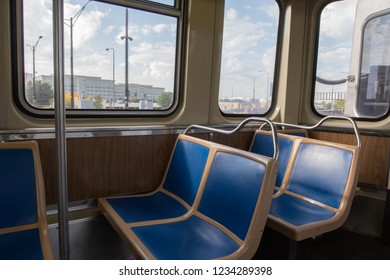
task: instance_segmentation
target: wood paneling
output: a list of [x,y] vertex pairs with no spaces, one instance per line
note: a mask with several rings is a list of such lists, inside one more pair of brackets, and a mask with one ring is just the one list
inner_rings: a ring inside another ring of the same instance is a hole
[[[362,140],[363,152],[361,165],[361,169],[359,177],[359,182],[370,184],[382,187],[386,187],[388,183],[389,169],[390,145],[390,138],[386,137],[361,135]],[[351,134],[336,133],[330,132],[310,132],[309,137],[333,142],[349,144],[356,144],[355,136]]]
[[214,133],[214,142],[215,142],[233,147],[244,150],[249,150],[250,146],[254,133],[253,131],[248,131],[244,132],[240,132],[232,135],[227,135],[218,133]]
[[[138,193],[151,191],[158,187],[162,179],[176,140],[177,135],[151,135],[147,136],[124,136],[79,138],[71,138],[67,140],[68,164],[68,179],[69,201],[75,201],[128,193]],[[363,148],[363,157],[359,181],[365,183],[385,187],[387,184],[389,168],[390,138],[375,136],[362,136]],[[38,140],[46,189],[46,199],[48,204],[56,204],[58,195],[58,188],[56,151],[55,140]],[[249,131],[230,135],[214,133],[214,141],[223,144],[241,149],[248,150],[252,140],[253,132]],[[354,135],[341,133],[325,132],[310,132],[310,137],[338,143],[355,144]],[[199,134],[194,136],[207,139],[207,134]]]
[[[146,192],[151,191],[158,187],[161,182],[175,142],[178,135],[153,135],[149,136],[82,138],[67,139],[68,169],[68,179],[69,201],[74,201],[121,194]],[[53,204],[57,202],[58,190],[56,149],[54,140],[38,140],[39,144],[46,188],[46,199],[48,204]]]

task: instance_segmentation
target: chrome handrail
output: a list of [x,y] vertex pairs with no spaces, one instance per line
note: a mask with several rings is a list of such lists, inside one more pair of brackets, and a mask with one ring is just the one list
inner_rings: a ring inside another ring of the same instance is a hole
[[[327,116],[322,119],[316,124],[312,126],[308,126],[292,124],[279,122],[274,122],[275,125],[279,126],[295,128],[301,129],[312,130],[317,128],[323,124],[325,122],[330,119],[336,119],[349,121],[352,125],[356,139],[357,144],[356,145],[360,148],[362,147],[362,143],[360,134],[356,123],[352,118],[344,116]],[[260,127],[260,129],[264,129],[262,128],[267,124],[265,124]]]
[[249,117],[241,122],[236,128],[232,130],[228,130],[218,129],[210,127],[198,125],[193,124],[186,128],[183,134],[187,134],[191,129],[201,129],[213,132],[229,135],[231,135],[237,132],[244,126],[248,123],[251,122],[258,122],[267,123],[271,128],[273,140],[274,150],[273,158],[278,160],[279,150],[278,145],[277,132],[274,123],[273,123],[269,120],[265,118],[257,117]]

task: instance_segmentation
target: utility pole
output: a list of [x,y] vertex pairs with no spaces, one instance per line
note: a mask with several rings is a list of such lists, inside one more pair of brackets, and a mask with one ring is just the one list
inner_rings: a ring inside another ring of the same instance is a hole
[[125,58],[126,56],[125,65],[125,95],[126,101],[125,106],[126,110],[128,108],[129,94],[129,90],[128,72],[129,74],[128,67],[128,42],[133,40],[133,38],[128,35],[128,9],[126,9],[126,25],[125,36],[121,36],[122,41],[123,40],[126,39],[125,42]]
[[114,108],[115,102],[115,48],[111,47],[112,48],[106,48],[106,51],[112,50],[113,52],[113,91],[112,104],[112,108]]
[[74,106],[74,72],[73,67],[74,69],[73,60],[73,28],[75,24],[86,7],[92,0],[88,0],[84,5],[73,17],[70,17],[70,19],[68,19],[70,23],[68,24],[64,23],[70,27],[70,67],[71,73],[70,77],[71,89],[71,107],[73,110]]
[[33,103],[35,103],[36,99],[36,89],[35,85],[36,83],[35,78],[36,74],[35,65],[35,52],[39,42],[43,37],[44,36],[39,36],[35,44],[32,46],[28,44],[26,45],[29,46],[31,48],[33,55]]

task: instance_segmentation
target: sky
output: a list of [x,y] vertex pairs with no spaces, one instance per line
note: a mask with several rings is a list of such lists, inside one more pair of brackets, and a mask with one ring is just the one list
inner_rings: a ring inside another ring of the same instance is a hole
[[[320,30],[317,65],[317,76],[330,80],[339,80],[347,77],[349,73],[355,17],[357,0],[347,0],[332,3],[327,5],[324,9],[321,15]],[[316,91],[331,91],[332,87],[328,85],[324,85],[317,83],[316,86]],[[347,83],[333,86],[333,91],[346,91]]]
[[[123,7],[90,1],[77,19],[73,21],[73,49],[74,75],[96,76],[112,80],[113,74],[113,50],[106,51],[107,48],[115,48],[115,77],[116,83],[125,83],[125,41],[120,38],[125,35],[126,9]],[[134,39],[128,44],[129,82],[163,87],[168,91],[173,91],[176,39],[176,32],[177,18],[166,16],[130,9],[128,9],[128,35]],[[49,75],[53,73],[52,59],[53,55],[52,46],[53,42],[52,33],[52,0],[25,0],[25,26],[24,31],[25,43],[34,46],[39,36],[44,36],[35,48],[36,66],[36,75]],[[70,0],[65,0],[64,14],[65,22],[65,73],[70,75],[70,18],[75,16],[88,1]],[[32,73],[32,49],[25,45],[25,68],[26,73]],[[158,2],[170,4],[174,0],[164,0]]]
[[[257,99],[266,99],[268,89],[267,84],[271,85],[274,75],[277,33],[279,20],[279,8],[274,0],[226,0],[221,72],[220,97],[252,97],[254,88]],[[125,35],[125,8],[93,1],[88,3],[85,9],[75,23],[73,29],[74,71],[75,75],[99,76],[111,80],[113,75],[113,51],[106,51],[106,48],[115,48],[115,79],[117,83],[125,83],[125,42],[120,37]],[[133,39],[129,44],[129,82],[163,87],[168,91],[173,91],[176,38],[176,18],[129,9],[129,18],[128,33]],[[348,75],[355,14],[357,0],[346,0],[329,4],[322,12],[320,30],[319,53],[317,64],[317,75],[326,79],[342,79]],[[53,73],[52,56],[52,0],[25,0],[25,34],[25,43],[34,46],[39,36],[43,36],[35,50],[37,75]],[[87,0],[65,0],[65,23],[69,24],[70,17],[74,17]],[[70,75],[70,28],[65,25],[65,73]],[[32,49],[25,45],[25,72],[32,73]],[[324,87],[317,84],[317,90],[329,90]],[[172,4],[173,0],[158,1],[167,4]],[[334,90],[344,90],[345,85]]]
[[255,99],[261,98],[266,99],[268,82],[272,83],[275,61],[275,56],[279,14],[279,7],[274,0],[267,0],[263,1],[253,0],[238,1],[232,0],[225,0],[225,7],[224,29],[221,73],[220,94],[220,98],[242,97],[253,98],[253,90],[255,90]]

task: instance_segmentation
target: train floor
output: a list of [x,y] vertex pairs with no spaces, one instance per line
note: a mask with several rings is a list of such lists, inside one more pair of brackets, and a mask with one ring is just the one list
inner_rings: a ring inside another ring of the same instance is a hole
[[281,260],[285,259],[316,260],[390,260],[390,246],[381,241],[380,238],[359,233],[343,228],[338,229],[315,238],[297,242],[292,241],[276,232],[266,227],[260,246],[254,258],[255,259]]
[[[283,260],[287,259],[336,260],[390,260],[390,247],[382,242],[379,238],[361,234],[347,229],[342,228],[323,235],[314,239],[293,243],[283,236],[268,228],[266,228],[260,245],[254,259]],[[71,221],[69,226],[70,234],[70,259],[75,260],[129,260],[134,259],[134,256],[119,236],[107,221],[102,214],[95,217]],[[58,244],[58,229],[54,224],[49,227],[49,234],[52,244]],[[59,250],[58,246],[53,246],[54,257],[59,260]]]

